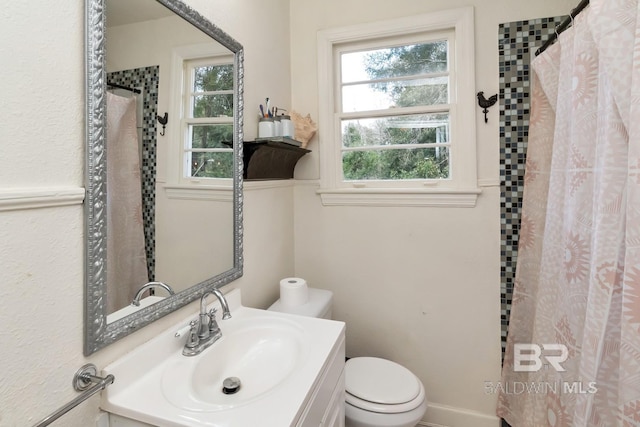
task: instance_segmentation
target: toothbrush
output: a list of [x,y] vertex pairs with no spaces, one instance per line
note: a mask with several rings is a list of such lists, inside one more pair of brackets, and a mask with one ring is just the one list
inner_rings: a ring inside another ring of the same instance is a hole
[[261,113],[261,117],[266,117],[266,115],[264,113],[263,105],[261,104],[260,103],[259,108]]

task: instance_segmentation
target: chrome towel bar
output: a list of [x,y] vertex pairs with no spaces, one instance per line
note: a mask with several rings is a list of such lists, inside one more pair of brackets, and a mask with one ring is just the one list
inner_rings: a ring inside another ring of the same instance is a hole
[[[96,376],[97,372],[97,367],[93,364],[86,364],[79,369],[75,374],[73,378],[73,386],[75,390],[83,393],[70,402],[60,408],[56,411],[39,422],[33,427],[44,427],[49,425],[75,407],[114,382],[115,378],[111,373],[105,377]],[[92,387],[89,387],[93,384],[96,384]]]

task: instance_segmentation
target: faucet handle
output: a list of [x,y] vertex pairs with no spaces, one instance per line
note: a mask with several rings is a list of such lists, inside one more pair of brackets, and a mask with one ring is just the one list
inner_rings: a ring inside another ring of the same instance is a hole
[[216,308],[212,308],[209,312],[208,315],[210,319],[209,326],[209,331],[211,335],[213,335],[217,334],[220,330],[219,325],[218,327],[217,321],[215,317],[217,310]]
[[196,320],[192,320],[189,324],[190,328],[189,335],[186,342],[185,347],[191,349],[195,348],[199,343],[198,330],[198,323]]

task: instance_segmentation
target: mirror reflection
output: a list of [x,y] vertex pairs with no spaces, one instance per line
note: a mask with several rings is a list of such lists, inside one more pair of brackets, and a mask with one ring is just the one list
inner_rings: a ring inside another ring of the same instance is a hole
[[[108,190],[107,235],[107,315],[131,305],[137,293],[147,282],[158,282],[166,286],[151,286],[142,294],[141,305],[145,307],[145,298],[151,296],[153,302],[213,277],[233,267],[233,207],[231,195],[222,201],[165,191],[166,184],[186,183],[191,179],[215,180],[210,185],[226,186],[230,193],[233,164],[233,53],[159,3],[154,0],[106,0],[107,135],[107,186]],[[189,55],[179,69],[175,69],[175,49],[199,51],[200,55]],[[179,177],[165,176],[172,168],[162,169],[162,162],[180,162],[184,167]],[[179,99],[172,100],[171,89],[182,92]],[[186,142],[190,149],[181,153],[180,146]],[[173,101],[184,104],[177,108],[169,103]]]
[[223,286],[242,276],[242,119],[243,55],[242,46],[224,31],[178,0],[86,0],[87,16],[87,98],[86,195],[85,204],[86,228],[85,355],[90,354],[198,298],[203,293]]

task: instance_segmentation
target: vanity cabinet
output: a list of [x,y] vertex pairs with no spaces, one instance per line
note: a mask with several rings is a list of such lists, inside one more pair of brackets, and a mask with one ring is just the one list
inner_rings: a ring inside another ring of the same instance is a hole
[[[185,342],[183,327],[196,317],[194,313],[104,368],[102,375],[114,374],[115,382],[102,392],[101,409],[109,413],[109,427],[214,427],[345,427],[345,324],[341,322],[242,307],[240,289],[234,289],[225,295],[232,317],[219,323],[224,337],[195,357],[185,357],[182,353]],[[226,394],[222,388],[222,378],[239,377],[242,385],[238,394]],[[216,301],[206,309],[222,309]]]
[[345,356],[345,344],[343,335],[341,342],[336,347],[332,355],[327,361],[324,372],[320,376],[311,394],[310,399],[306,406],[296,427],[344,427],[345,421],[345,387],[344,378]]
[[126,418],[115,414],[110,414],[109,419],[109,427],[155,427],[155,426]]
[[[300,413],[300,418],[291,426],[300,427],[345,427],[345,387],[344,378],[345,356],[345,344],[343,335],[326,364],[313,389],[309,394],[309,399]],[[109,427],[155,427],[153,425],[130,419],[114,414],[110,414],[109,421]]]
[[345,402],[344,369],[338,383],[331,396],[331,399],[322,419],[320,426],[323,427],[345,427]]

